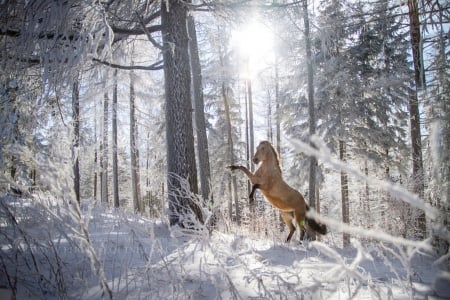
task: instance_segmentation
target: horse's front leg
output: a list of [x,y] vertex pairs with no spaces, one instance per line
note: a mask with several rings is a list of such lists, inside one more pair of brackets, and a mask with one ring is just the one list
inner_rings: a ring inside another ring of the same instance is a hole
[[233,165],[226,167],[232,171],[239,170],[240,170],[244,172],[252,184],[257,184],[253,181],[255,181],[255,177],[254,174],[245,167],[240,165]]
[[249,195],[249,200],[250,204],[254,202],[254,194],[256,190],[256,189],[260,188],[260,184],[259,184],[256,176],[250,171],[245,167],[240,165],[232,165],[227,167],[228,168],[232,171],[236,170],[240,170],[244,172],[252,184],[252,189],[250,194]]

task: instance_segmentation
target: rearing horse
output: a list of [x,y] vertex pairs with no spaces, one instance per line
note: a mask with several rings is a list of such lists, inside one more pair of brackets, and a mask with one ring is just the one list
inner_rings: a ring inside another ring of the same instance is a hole
[[244,172],[253,186],[249,197],[252,202],[254,194],[256,189],[260,189],[264,196],[270,203],[281,211],[281,216],[284,222],[288,227],[290,231],[288,236],[286,242],[290,241],[295,230],[292,220],[295,219],[301,230],[301,239],[303,239],[305,232],[311,229],[320,234],[324,235],[327,231],[326,225],[317,223],[314,219],[307,218],[306,213],[309,209],[301,193],[291,187],[283,180],[277,152],[268,141],[262,141],[258,146],[252,161],[256,164],[261,163],[258,169],[253,173],[249,171],[246,167],[238,165],[234,165],[227,167],[233,171],[240,170]]

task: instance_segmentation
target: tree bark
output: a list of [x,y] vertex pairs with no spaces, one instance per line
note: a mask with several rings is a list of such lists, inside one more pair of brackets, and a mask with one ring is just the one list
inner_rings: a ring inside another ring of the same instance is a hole
[[210,200],[210,168],[206,127],[204,108],[204,102],[202,86],[202,82],[201,67],[200,63],[197,38],[194,18],[190,15],[188,18],[188,31],[190,39],[189,44],[190,59],[192,78],[193,88],[195,123],[197,138],[197,149],[199,164],[199,169],[201,192],[204,202],[212,202],[212,196]]
[[182,223],[184,215],[193,212],[199,221],[203,222],[201,210],[183,190],[181,180],[187,180],[191,192],[198,193],[197,178],[192,120],[191,93],[190,88],[191,80],[189,63],[187,21],[187,8],[185,4],[177,0],[161,1],[161,18],[163,45],[164,72],[166,105],[165,109],[167,150],[167,174],[169,210],[169,217],[170,225],[176,225],[187,226]]

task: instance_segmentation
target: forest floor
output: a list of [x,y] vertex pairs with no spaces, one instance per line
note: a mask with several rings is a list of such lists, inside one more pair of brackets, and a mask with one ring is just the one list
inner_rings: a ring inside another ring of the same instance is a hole
[[436,263],[436,258],[413,247],[401,247],[393,244],[352,239],[352,246],[343,249],[327,242],[283,243],[285,232],[279,234],[279,238],[253,238],[241,232],[225,233],[214,231],[212,235],[184,232],[179,229],[169,228],[165,222],[148,219],[124,210],[116,210],[97,205],[84,205],[81,224],[71,209],[40,198],[40,203],[2,195],[0,199],[0,244],[1,248],[0,275],[0,294],[13,290],[17,290],[17,299],[107,299],[111,296],[115,299],[425,299],[443,299],[450,296],[450,280],[440,277],[442,273]]

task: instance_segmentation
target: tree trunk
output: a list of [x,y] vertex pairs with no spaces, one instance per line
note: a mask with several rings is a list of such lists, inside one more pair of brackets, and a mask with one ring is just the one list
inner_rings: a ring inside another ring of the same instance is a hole
[[438,119],[440,127],[442,131],[442,142],[441,140],[442,150],[438,152],[438,157],[434,157],[437,163],[434,179],[442,189],[440,195],[438,196],[436,205],[440,212],[440,216],[437,220],[435,228],[438,228],[436,237],[437,241],[437,251],[438,255],[444,255],[448,253],[450,240],[443,234],[442,229],[449,228],[450,208],[450,86],[448,82],[448,76],[446,72],[449,68],[446,50],[446,35],[444,25],[444,10],[440,3],[436,3],[439,8],[440,34],[438,50],[439,55],[437,65],[438,73],[439,95],[435,105],[435,111],[439,112],[432,119]]
[[[245,146],[246,158],[246,165],[247,169],[251,170],[251,164],[250,159],[251,155],[250,150],[250,146],[249,125],[249,117],[248,94],[247,81],[245,81],[244,96],[245,94],[245,138],[246,144],[245,142],[246,148]],[[247,194],[250,194],[251,190],[251,185],[249,181],[247,181]],[[250,204],[250,210],[253,211],[253,206],[254,202],[248,204]]]
[[135,212],[143,212],[141,201],[140,178],[139,156],[138,135],[138,129],[137,122],[135,114],[136,114],[135,94],[134,85],[134,73],[132,70],[130,73],[130,154],[131,166],[132,192],[133,208]]
[[[314,87],[314,82],[312,61],[311,46],[310,28],[309,23],[308,4],[307,0],[303,0],[303,9],[304,21],[305,31],[304,29],[306,48],[306,56],[307,66],[308,82],[307,86],[308,90],[308,100],[309,122],[309,133],[311,138],[315,133],[316,122],[315,120]],[[314,156],[310,156],[309,179],[309,204],[311,208],[315,209],[316,206],[315,191],[317,160]],[[311,144],[313,147],[315,146]]]
[[[249,132],[249,153],[250,159],[253,155],[255,150],[254,147],[254,130],[253,113],[252,84],[250,79],[249,79],[245,82],[247,82],[248,104],[248,112]],[[254,165],[250,162],[250,167],[251,171],[254,171]]]
[[[254,137],[253,114],[253,105],[252,88],[252,84],[250,79],[246,80],[246,88],[248,103],[248,125],[249,143],[247,144],[248,150],[248,163],[251,171],[254,171],[255,168],[253,163],[249,160],[252,160],[252,158],[255,152],[254,145]],[[255,212],[256,201],[252,201],[248,204],[250,204],[250,211],[253,215]],[[248,194],[249,194],[251,190],[251,185],[249,181],[248,183]]]
[[281,157],[281,130],[280,105],[280,101],[279,80],[279,75],[278,64],[276,61],[275,68],[275,99],[276,105],[275,109],[276,119],[276,147],[279,157]]
[[273,144],[273,140],[272,123],[272,105],[271,101],[270,92],[268,91],[267,93],[268,97],[268,101],[267,106],[268,104],[267,119],[267,140],[271,143]]
[[72,144],[72,152],[74,183],[74,188],[75,198],[78,203],[80,203],[80,175],[79,160],[80,126],[80,120],[79,115],[80,111],[79,100],[79,79],[77,75],[72,85],[72,118],[74,134]]
[[414,77],[417,89],[422,89],[425,85],[425,75],[423,71],[422,46],[421,36],[420,29],[420,24],[418,6],[417,0],[408,0],[409,18],[410,36],[413,56],[414,70]]
[[[410,90],[409,101],[410,127],[411,140],[413,172],[412,176],[413,184],[413,191],[423,199],[424,195],[424,174],[423,170],[422,149],[421,137],[419,105],[418,100],[418,95],[416,90],[414,87]],[[421,212],[417,220],[419,233],[423,239],[426,235],[426,227],[425,212]]]
[[[227,141],[228,145],[229,161],[230,165],[234,165],[234,147],[232,135],[232,130],[230,110],[228,93],[224,83],[222,83],[222,96],[224,101],[224,105],[227,125]],[[233,197],[235,201],[235,205],[236,219],[237,224],[240,225],[240,213],[238,197],[237,190],[237,181],[235,176],[231,176]],[[230,217],[232,220],[232,215],[231,211],[232,205],[232,199],[230,198],[229,208],[230,210]]]
[[202,86],[202,81],[201,68],[198,49],[198,45],[195,24],[194,18],[191,14],[188,18],[188,31],[190,39],[189,45],[190,59],[192,77],[193,89],[195,121],[195,125],[197,137],[197,149],[199,164],[201,192],[204,202],[212,201],[212,197],[210,199],[210,168],[206,127],[204,108],[204,102]]
[[178,224],[182,226],[188,225],[182,223],[183,216],[192,212],[199,221],[203,222],[201,210],[183,190],[181,180],[187,180],[191,192],[198,194],[197,177],[192,120],[191,94],[190,89],[191,80],[189,63],[187,21],[187,8],[185,4],[177,0],[161,1],[161,23],[162,27],[165,91],[166,103],[165,107],[167,152],[167,174],[169,210],[169,217],[170,225]]
[[[370,189],[368,180],[366,180],[365,183],[365,192],[364,201],[365,205],[363,205],[364,210],[365,214],[367,217],[368,228],[373,228],[372,224],[373,221],[371,217],[370,195]],[[364,168],[364,173],[366,177],[367,179],[369,175],[369,171],[368,162],[366,158]]]
[[102,136],[103,140],[100,148],[102,157],[101,160],[101,201],[104,203],[108,203],[108,128],[109,102],[108,93],[106,92],[104,93],[103,110],[103,127]]
[[[342,215],[342,219],[343,223],[350,224],[349,219],[349,209],[348,186],[348,176],[346,172],[342,170],[341,171],[341,187]],[[342,161],[346,161],[346,149],[345,142],[342,140],[339,141],[339,146],[340,158]],[[347,247],[350,243],[350,237],[348,233],[343,233],[343,247]]]
[[93,197],[94,201],[97,201],[98,189],[97,190],[98,181],[97,176],[98,178],[98,174],[97,170],[99,170],[98,163],[98,142],[97,137],[98,139],[97,132],[97,103],[96,101],[95,108],[95,115],[94,113],[95,118],[94,125],[94,139],[95,143],[94,156],[94,175],[93,182],[94,180],[93,187]]
[[117,103],[118,99],[117,90],[118,89],[117,82],[117,68],[114,72],[113,98],[112,107],[112,148],[113,154],[112,152],[113,158],[113,189],[114,207],[117,208],[120,206],[119,199],[118,172],[118,155],[117,134],[118,136],[117,129]]
[[[424,86],[424,78],[421,55],[421,41],[419,15],[417,0],[408,0],[411,45],[413,54],[414,70],[414,79],[415,85],[410,92],[409,101],[410,127],[412,151],[413,173],[414,192],[420,196],[423,200],[424,192],[424,179],[422,153],[419,104],[418,94],[418,90]],[[425,212],[421,212],[417,220],[419,233],[423,239],[426,237],[426,221]]]
[[[13,144],[17,142],[19,138],[20,134],[19,126],[20,114],[18,108],[17,94],[18,88],[16,80],[9,80],[6,87],[7,99],[9,100],[7,104],[7,110],[2,107],[2,114],[5,114],[10,124],[11,122],[11,136],[9,142]],[[10,191],[14,193],[21,193],[16,184],[16,176],[18,171],[18,167],[20,164],[18,155],[14,153],[9,153],[11,162],[9,171],[13,185],[14,186],[10,186]]]

